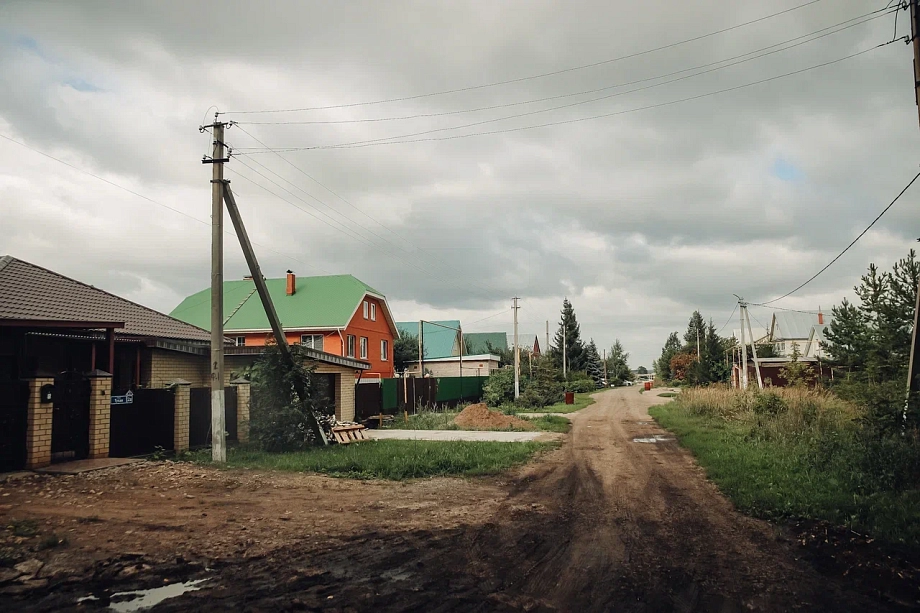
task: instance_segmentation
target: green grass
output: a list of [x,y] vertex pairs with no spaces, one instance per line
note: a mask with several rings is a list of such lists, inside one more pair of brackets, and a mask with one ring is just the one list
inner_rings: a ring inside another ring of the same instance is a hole
[[[552,447],[551,443],[519,442],[510,443],[500,442],[374,440],[346,445],[336,445],[296,452],[270,453],[247,447],[230,448],[226,467],[301,472],[312,472],[347,478],[401,480],[437,476],[476,476],[496,474],[527,461],[536,453]],[[201,464],[211,464],[209,450],[190,453],[190,459]]]
[[563,402],[541,408],[523,409],[517,409],[515,412],[525,416],[527,412],[551,413],[558,413],[562,414],[575,412],[595,403],[596,399],[592,396],[598,392],[591,392],[593,393],[576,394],[574,404],[568,406]]
[[570,430],[571,426],[570,420],[559,415],[545,415],[535,418],[523,414],[518,416],[535,424],[539,430],[549,432],[566,433]]
[[[426,411],[414,415],[410,415],[407,423],[402,417],[397,415],[393,421],[385,425],[383,429],[418,430],[463,430],[468,428],[461,428],[453,422],[458,413],[449,411]],[[537,430],[551,432],[567,433],[571,425],[568,419],[554,415],[550,415],[537,418],[528,417],[527,413],[523,412],[516,413],[513,409],[509,412],[534,424]],[[502,429],[494,428],[489,430],[504,431],[522,431],[524,428],[506,428]]]
[[707,474],[741,511],[766,519],[785,519],[804,518],[821,520],[867,532],[885,541],[920,546],[920,523],[916,509],[920,506],[920,490],[912,489],[897,491],[874,485],[861,474],[857,447],[849,444],[852,421],[844,420],[833,407],[834,398],[822,410],[830,414],[818,416],[812,425],[790,426],[798,419],[792,410],[782,416],[770,417],[735,408],[735,413],[721,414],[709,407],[696,406],[681,396],[676,401],[650,408],[649,412],[659,423],[677,436],[681,444],[691,450]]

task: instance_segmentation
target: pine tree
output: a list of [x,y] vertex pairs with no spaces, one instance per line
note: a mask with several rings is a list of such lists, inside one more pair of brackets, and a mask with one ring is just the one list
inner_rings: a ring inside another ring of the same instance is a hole
[[688,328],[684,336],[685,343],[684,348],[686,353],[698,354],[702,342],[705,338],[706,330],[706,325],[704,320],[699,311],[694,311],[689,321]]
[[822,342],[822,347],[835,364],[855,370],[864,370],[870,342],[868,322],[863,311],[844,298],[840,305],[832,308],[832,320],[825,332],[826,341]]
[[580,328],[572,305],[568,299],[564,299],[559,328],[554,338],[554,347],[551,353],[554,365],[561,370],[563,363],[563,328],[565,332],[566,362],[568,371],[585,370],[584,355],[585,346],[580,336]]
[[657,377],[663,381],[670,381],[674,379],[673,372],[671,368],[671,359],[682,350],[682,345],[678,333],[673,331],[668,338],[662,350],[661,356],[656,362],[654,366]]
[[629,353],[625,351],[621,342],[617,338],[610,350],[610,353],[607,359],[608,377],[609,381],[618,385],[633,378],[632,373],[628,364]]
[[583,355],[585,370],[590,378],[597,384],[601,384],[603,377],[603,365],[595,343],[592,338],[585,348]]

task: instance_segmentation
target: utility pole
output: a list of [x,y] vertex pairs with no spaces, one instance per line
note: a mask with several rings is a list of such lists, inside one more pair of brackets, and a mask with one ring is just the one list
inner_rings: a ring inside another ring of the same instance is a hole
[[517,400],[520,395],[520,357],[518,333],[518,305],[519,297],[513,297],[513,334],[514,356],[514,396]]
[[608,377],[607,368],[606,353],[606,349],[603,349],[603,359],[604,373],[604,377],[605,385],[609,384]]
[[[920,338],[918,338],[918,323],[920,323],[920,286],[918,286],[915,307],[914,324],[912,334],[908,372],[907,391],[903,412],[903,420],[906,424],[909,403],[911,394],[919,389],[918,375],[920,375],[920,358],[917,351],[920,350]],[[918,118],[920,118],[920,7],[917,0],[910,0],[911,39],[913,44],[914,54],[914,59],[915,101],[918,107]]]
[[419,376],[424,379],[424,334],[423,321],[420,319],[419,326]]
[[212,158],[203,162],[212,164],[211,261],[211,366],[210,373],[211,407],[212,461],[226,463],[226,438],[224,374],[223,299],[223,166],[226,161],[224,137],[225,123],[217,121],[217,115],[211,127],[213,131],[213,151]]
[[566,323],[563,319],[562,334],[562,342],[563,372],[564,380],[567,375],[567,354],[566,331]]
[[739,381],[742,390],[747,390],[748,386],[747,353],[744,324],[744,312],[747,304],[739,297],[739,306],[741,306],[741,310],[739,310],[739,317],[741,332],[741,336],[740,340],[741,346],[741,376]]
[[546,320],[546,344],[544,350],[544,352],[549,352],[550,345],[549,342],[549,322],[550,321]]
[[756,350],[756,345],[753,332],[750,321],[750,317],[747,310],[747,303],[743,303],[741,308],[745,318],[747,320],[748,330],[751,336],[751,341],[752,357],[754,362],[758,385],[759,389],[763,389],[764,386]]

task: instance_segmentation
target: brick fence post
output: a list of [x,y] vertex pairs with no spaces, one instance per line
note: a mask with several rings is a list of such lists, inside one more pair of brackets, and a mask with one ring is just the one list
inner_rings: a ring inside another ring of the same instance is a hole
[[187,450],[189,446],[190,387],[190,382],[180,379],[176,379],[169,382],[166,386],[174,388],[174,439],[173,448],[176,453]]
[[42,402],[41,393],[41,386],[48,384],[53,384],[53,378],[36,377],[28,380],[29,392],[27,407],[26,458],[26,468],[34,469],[50,465],[51,461],[51,445],[53,402]]
[[356,381],[355,377],[351,371],[344,371],[336,375],[336,381],[338,388],[336,395],[336,417],[337,421],[352,422],[355,418],[355,409]]
[[251,386],[249,381],[244,378],[238,378],[229,382],[237,388],[237,438],[239,443],[249,443],[250,404],[251,398]]
[[97,369],[89,373],[90,384],[89,417],[89,458],[93,459],[109,457],[111,402],[112,374]]

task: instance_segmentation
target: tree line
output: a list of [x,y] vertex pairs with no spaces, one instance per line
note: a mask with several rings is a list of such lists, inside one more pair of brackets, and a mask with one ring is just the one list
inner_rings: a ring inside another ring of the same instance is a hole
[[711,319],[707,322],[698,310],[691,315],[687,330],[681,338],[676,330],[670,334],[654,367],[658,379],[666,382],[674,381],[698,385],[729,381],[731,368],[726,355],[735,345],[735,339],[720,337]]

